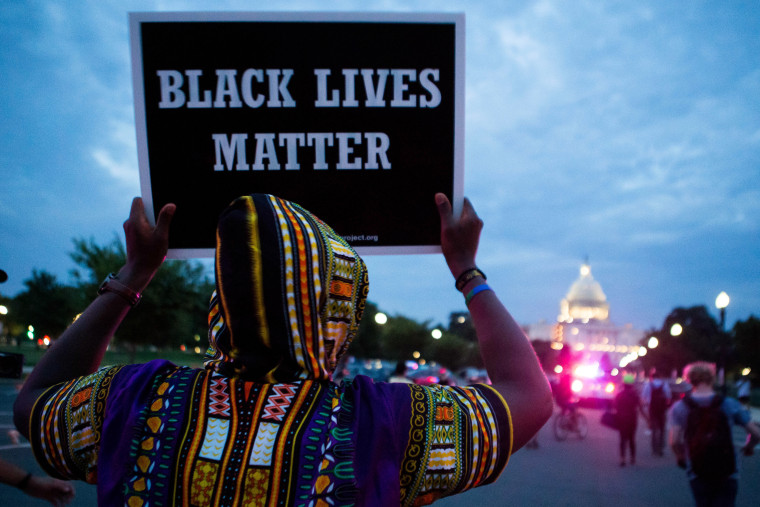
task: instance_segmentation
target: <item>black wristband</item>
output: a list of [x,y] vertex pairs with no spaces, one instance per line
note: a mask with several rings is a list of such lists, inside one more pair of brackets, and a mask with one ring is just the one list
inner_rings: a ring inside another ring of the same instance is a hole
[[462,274],[460,274],[455,283],[455,288],[461,292],[469,281],[478,276],[482,277],[485,281],[487,279],[485,274],[481,270],[476,267],[474,267],[464,271]]
[[32,477],[32,473],[28,472],[26,476],[14,486],[20,490],[24,490],[28,485]]

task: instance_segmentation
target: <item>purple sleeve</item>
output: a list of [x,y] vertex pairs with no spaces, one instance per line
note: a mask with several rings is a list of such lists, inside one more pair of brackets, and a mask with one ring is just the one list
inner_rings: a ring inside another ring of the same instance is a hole
[[391,499],[390,505],[426,505],[444,496],[452,495],[496,480],[506,465],[512,448],[512,426],[508,407],[501,396],[488,385],[458,387],[373,383],[369,378],[358,376],[351,385],[355,408],[355,427],[357,439],[357,477],[359,490],[368,495],[358,503],[378,504],[380,498],[387,498],[389,484],[399,481],[399,497]]
[[165,378],[168,373],[177,369],[176,365],[164,360],[156,360],[143,364],[125,366],[116,376],[109,394],[102,431],[99,459],[98,499],[100,505],[115,505],[123,502],[124,481],[133,468],[132,460],[128,458],[132,452],[133,440],[142,426],[140,421],[159,382]]

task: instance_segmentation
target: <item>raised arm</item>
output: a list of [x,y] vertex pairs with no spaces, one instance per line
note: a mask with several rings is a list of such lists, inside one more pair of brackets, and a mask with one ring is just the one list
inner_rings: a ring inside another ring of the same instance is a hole
[[[500,301],[493,290],[478,290],[467,305],[477,334],[482,357],[494,388],[502,395],[509,405],[514,427],[514,441],[513,452],[523,446],[545,423],[551,415],[553,407],[550,387],[529,340]],[[439,192],[435,197],[441,220],[441,244],[443,253],[449,268],[455,279],[471,268],[476,267],[475,258],[483,223],[476,213],[469,200],[465,199],[462,214],[458,219],[453,217],[451,205],[447,197]],[[474,276],[460,290],[466,295],[486,282],[481,276]]]
[[[59,338],[43,356],[25,381],[14,406],[14,420],[19,431],[28,437],[28,419],[35,401],[45,389],[59,383],[92,373],[99,367],[110,340],[131,307],[129,300],[118,293],[107,291],[95,299],[81,315]],[[127,262],[117,274],[117,283],[136,293],[140,293],[146,288],[165,258],[168,246],[168,229],[175,210],[174,204],[168,204],[160,211],[156,227],[151,226],[146,217],[142,200],[136,197],[132,203],[130,216],[124,223],[127,251]]]

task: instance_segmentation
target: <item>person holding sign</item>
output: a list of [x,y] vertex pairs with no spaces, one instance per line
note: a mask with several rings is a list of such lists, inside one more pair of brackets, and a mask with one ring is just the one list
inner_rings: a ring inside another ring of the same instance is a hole
[[471,312],[492,384],[462,387],[377,383],[362,375],[335,385],[331,374],[359,328],[368,290],[367,268],[352,248],[327,225],[298,205],[271,195],[255,194],[234,200],[218,220],[216,249],[216,286],[209,311],[209,343],[204,369],[181,368],[161,359],[137,365],[99,367],[107,344],[165,259],[169,226],[176,206],[164,205],[154,228],[148,223],[141,199],[136,198],[124,227],[127,241],[127,264],[103,283],[95,300],[47,352],[29,376],[15,404],[15,425],[30,439],[35,456],[51,475],[97,483],[99,504],[135,506],[161,504],[208,505],[419,505],[497,480],[510,455],[526,443],[551,415],[551,391],[528,341],[474,264],[482,223],[467,200],[460,218],[453,217],[449,201],[442,193],[435,196],[441,219],[441,249]]

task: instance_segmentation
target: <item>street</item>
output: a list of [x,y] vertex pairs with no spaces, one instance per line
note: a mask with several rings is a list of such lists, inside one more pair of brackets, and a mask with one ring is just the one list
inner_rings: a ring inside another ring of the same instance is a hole
[[[638,457],[636,466],[618,467],[618,433],[599,425],[601,410],[581,409],[589,421],[589,436],[584,440],[579,440],[571,434],[565,442],[557,442],[552,434],[551,421],[539,432],[539,447],[535,449],[524,448],[514,455],[497,483],[436,502],[435,506],[517,506],[608,507],[647,506],[687,507],[692,505],[692,499],[684,471],[676,467],[672,454],[667,450],[665,457],[653,458],[643,423],[637,433]],[[24,439],[18,446],[13,444],[7,434],[12,427],[12,404],[16,396],[15,381],[0,378],[0,457],[35,473],[42,473],[32,457],[29,445]],[[754,456],[741,458],[741,475],[737,507],[756,507],[760,492],[760,452]],[[4,505],[25,506],[41,506],[50,504],[29,497],[12,487],[0,484],[0,495],[4,500]],[[77,494],[71,506],[96,506],[95,487],[78,481],[75,485]],[[735,432],[735,443],[742,444],[743,430]]]
[[[539,449],[523,448],[512,457],[509,464],[495,484],[478,488],[458,496],[441,500],[434,505],[442,507],[475,505],[479,507],[512,506],[605,507],[640,507],[649,506],[688,507],[694,505],[685,472],[676,466],[672,452],[668,449],[663,457],[653,457],[645,422],[640,418],[637,433],[637,465],[619,467],[618,433],[600,425],[601,409],[580,409],[589,421],[589,431],[586,440],[579,440],[571,434],[563,443],[555,440],[551,426],[553,418],[539,432]],[[740,457],[741,474],[737,507],[757,507],[760,494],[760,452],[753,457]],[[735,444],[743,445],[745,433],[743,429],[735,429]]]

